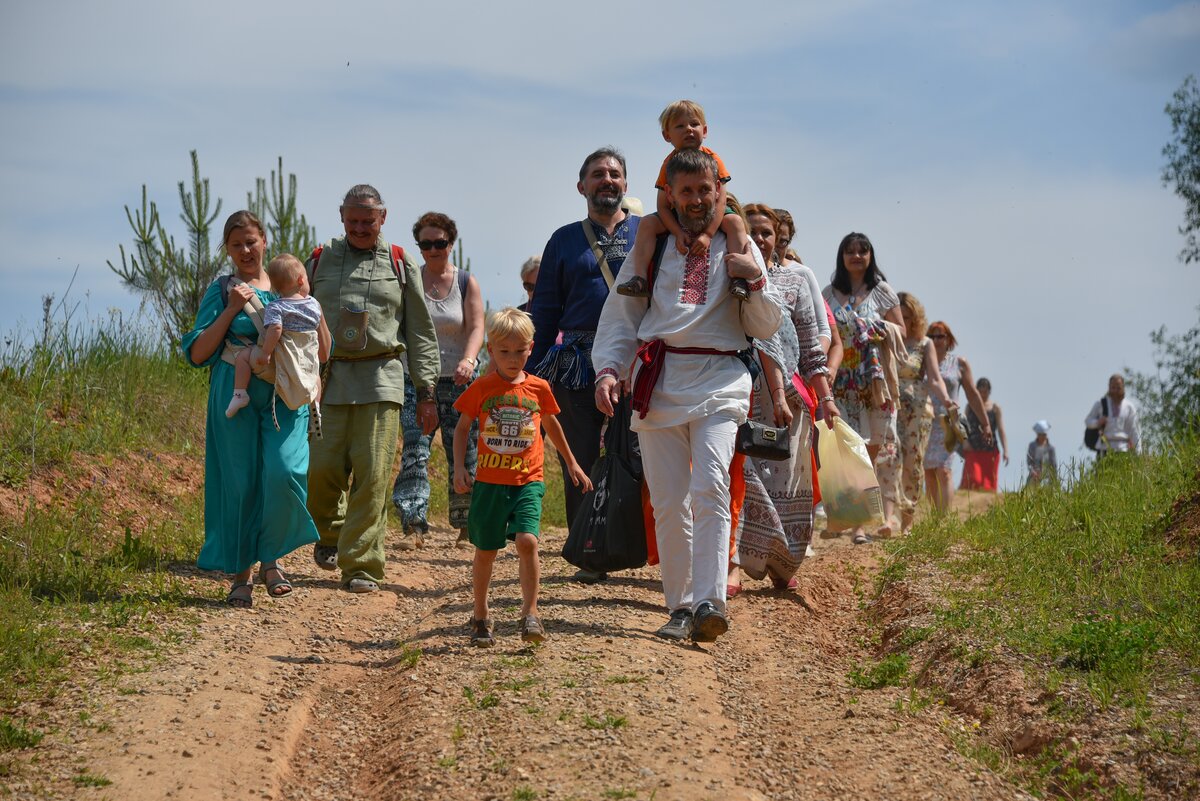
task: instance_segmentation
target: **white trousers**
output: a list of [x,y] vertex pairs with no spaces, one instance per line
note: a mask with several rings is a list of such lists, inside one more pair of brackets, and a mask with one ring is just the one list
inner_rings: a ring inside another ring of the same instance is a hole
[[694,610],[701,602],[710,601],[724,614],[731,524],[729,467],[733,456],[737,422],[722,414],[671,427],[639,430],[639,437],[644,470],[654,511],[658,549],[666,604],[669,612],[684,608]]

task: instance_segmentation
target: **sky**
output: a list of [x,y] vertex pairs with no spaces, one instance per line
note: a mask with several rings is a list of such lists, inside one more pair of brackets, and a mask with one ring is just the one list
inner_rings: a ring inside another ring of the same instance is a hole
[[384,234],[411,248],[411,223],[427,209],[453,216],[474,274],[491,306],[521,302],[519,267],[558,227],[585,215],[575,184],[583,156],[601,145],[615,145],[628,156],[630,193],[653,205],[653,181],[666,150],[656,119],[665,104],[683,96],[704,104],[711,146],[727,163],[739,199],[790,209],[798,225],[793,246],[824,283],[832,273],[838,241],[851,230],[868,233],[889,283],[922,299],[931,318],[948,321],[977,377],[988,376],[1005,417],[1011,458],[1001,484],[1018,486],[1034,420],[1048,418],[1060,461],[1083,457],[1081,422],[1115,370],[1154,370],[1149,333],[1161,326],[1180,333],[1198,322],[1200,265],[1179,262],[1184,204],[1161,180],[1162,148],[1172,133],[1163,108],[1187,74],[1200,74],[1200,3],[1093,0],[762,2],[744,6],[710,2],[509,3],[277,2],[150,3],[131,0],[13,0],[0,7],[0,237],[5,243],[0,328],[17,337],[40,326],[42,297],[49,294],[84,319],[139,305],[107,266],[132,239],[124,208],[140,204],[143,184],[180,240],[178,182],[189,178],[193,148],[224,216],[242,206],[247,192],[283,158],[285,171],[298,176],[298,204],[323,240],[341,233],[336,208],[349,185],[366,181],[379,188],[390,208]]

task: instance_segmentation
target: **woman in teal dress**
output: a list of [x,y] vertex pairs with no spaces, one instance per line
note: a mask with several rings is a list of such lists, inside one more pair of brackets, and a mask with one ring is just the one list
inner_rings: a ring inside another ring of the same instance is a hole
[[260,221],[249,211],[239,211],[227,218],[223,240],[236,274],[245,284],[229,284],[227,301],[217,280],[209,286],[201,302],[194,329],[182,338],[182,350],[190,365],[211,368],[206,420],[205,491],[205,540],[197,560],[199,568],[235,574],[226,603],[243,608],[252,606],[252,573],[255,563],[260,565],[259,577],[272,597],[286,595],[293,589],[276,561],[300,546],[317,542],[318,534],[306,507],[309,454],[307,435],[309,413],[306,406],[294,412],[281,402],[274,405],[280,428],[276,431],[271,411],[274,386],[254,376],[249,387],[250,404],[230,419],[224,412],[233,391],[234,367],[230,358],[239,344],[257,339],[255,324],[241,309],[254,294],[265,304],[276,298],[263,267],[266,234]]

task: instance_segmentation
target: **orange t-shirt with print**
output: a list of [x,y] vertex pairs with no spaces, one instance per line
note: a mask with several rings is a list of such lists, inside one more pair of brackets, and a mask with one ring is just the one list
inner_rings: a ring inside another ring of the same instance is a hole
[[543,442],[541,434],[541,415],[560,413],[548,381],[528,373],[522,382],[514,384],[494,372],[476,379],[454,403],[454,407],[459,413],[478,419],[479,432],[476,480],[491,484],[517,486],[543,480]]

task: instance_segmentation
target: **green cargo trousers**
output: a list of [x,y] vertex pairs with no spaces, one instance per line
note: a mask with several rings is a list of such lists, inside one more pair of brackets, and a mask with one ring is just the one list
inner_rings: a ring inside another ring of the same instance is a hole
[[384,578],[386,522],[392,484],[392,469],[400,431],[400,404],[391,402],[321,405],[323,438],[311,441],[307,504],[323,545],[337,547],[343,586],[356,577],[380,582]]

